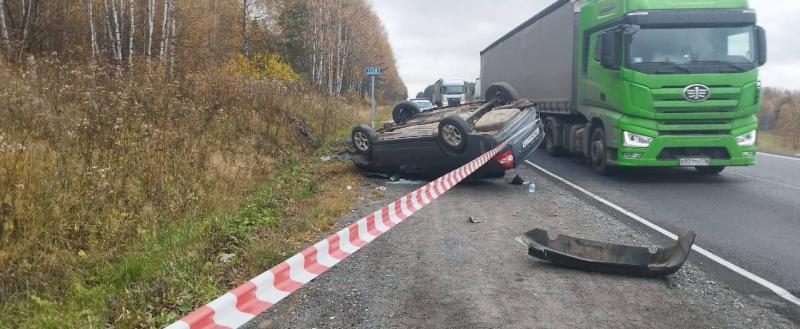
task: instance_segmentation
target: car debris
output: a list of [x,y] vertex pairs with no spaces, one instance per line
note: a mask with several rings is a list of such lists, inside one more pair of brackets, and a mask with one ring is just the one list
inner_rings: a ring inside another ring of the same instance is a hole
[[219,258],[222,263],[228,263],[231,259],[235,257],[236,255],[232,253],[222,253]]
[[554,238],[550,238],[549,233],[541,229],[533,229],[518,239],[529,248],[528,255],[559,265],[572,268],[610,274],[652,277],[663,276],[675,273],[682,267],[688,257],[694,242],[696,235],[692,230],[680,236],[675,245],[664,248],[651,249],[643,247],[630,246],[611,244],[572,237],[565,235],[558,235]]
[[509,183],[509,184],[518,186],[525,185],[527,182],[518,174],[516,174],[513,178]]
[[417,180],[399,179],[401,180],[391,181],[386,183],[386,184],[393,185],[409,185],[414,186],[426,184],[427,182],[421,180]]

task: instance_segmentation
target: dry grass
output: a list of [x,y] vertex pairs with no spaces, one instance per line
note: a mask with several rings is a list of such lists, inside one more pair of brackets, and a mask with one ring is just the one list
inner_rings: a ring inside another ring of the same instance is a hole
[[760,151],[783,155],[792,156],[796,157],[800,156],[800,149],[794,148],[792,145],[792,138],[778,134],[774,131],[766,130],[759,130],[758,135],[758,146]]
[[[161,326],[240,281],[279,261],[348,208],[353,196],[333,185],[357,178],[347,167],[308,164],[305,159],[319,146],[343,134],[364,111],[365,104],[321,96],[302,83],[246,79],[228,65],[171,81],[158,74],[126,74],[73,67],[50,61],[31,62],[24,71],[0,65],[0,219],[0,327],[94,327],[107,326],[138,327]],[[231,262],[219,262],[221,252],[240,255]],[[308,205],[308,212],[298,211],[297,205]]]

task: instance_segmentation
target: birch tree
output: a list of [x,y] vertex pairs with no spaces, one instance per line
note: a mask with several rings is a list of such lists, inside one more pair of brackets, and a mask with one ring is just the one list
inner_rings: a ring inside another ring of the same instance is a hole
[[134,63],[135,45],[134,46],[135,26],[135,17],[134,0],[128,0],[129,13],[130,25],[128,32],[129,36],[129,51],[128,55],[129,65],[132,69]]
[[117,8],[117,4],[115,0],[111,0],[111,5],[113,20],[114,38],[113,42],[115,43],[115,60],[118,65],[122,63],[122,47],[121,24],[121,17],[120,10],[123,8]]
[[37,11],[38,5],[38,0],[21,0],[22,22],[21,26],[22,32],[22,37],[19,43],[20,59],[28,49],[29,38],[31,27],[35,18],[34,13],[38,12]]
[[98,52],[98,47],[96,33],[95,31],[93,5],[93,0],[86,0],[87,16],[89,24],[90,42],[92,61],[96,63]]
[[162,61],[166,59],[166,53],[168,45],[169,24],[170,23],[172,0],[163,0],[163,17],[161,33],[161,39],[160,50],[159,54]]
[[242,41],[241,50],[244,55],[249,58],[250,56],[248,26],[251,13],[252,0],[242,0]]
[[10,42],[8,32],[8,28],[6,22],[5,4],[5,0],[0,0],[0,44],[5,50],[7,57],[10,53]]
[[145,57],[149,60],[152,54],[152,44],[154,28],[155,8],[155,0],[147,0],[147,24],[145,53]]

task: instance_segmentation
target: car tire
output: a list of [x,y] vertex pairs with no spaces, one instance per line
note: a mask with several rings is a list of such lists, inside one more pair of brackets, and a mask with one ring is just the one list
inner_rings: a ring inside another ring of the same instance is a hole
[[704,175],[717,175],[724,171],[726,167],[724,166],[709,166],[707,167],[695,167],[695,169],[699,174]]
[[457,153],[461,153],[466,149],[468,134],[470,131],[470,125],[461,117],[457,115],[449,115],[439,122],[437,140],[446,150]]
[[352,144],[356,150],[356,153],[371,156],[374,149],[374,144],[376,139],[376,135],[373,129],[368,126],[364,125],[359,125],[352,130],[351,139]]
[[551,119],[547,119],[545,122],[545,140],[544,142],[545,146],[545,150],[548,155],[555,157],[563,156],[566,150],[561,146],[555,146],[555,127],[554,129],[555,122]]
[[421,112],[420,108],[414,103],[410,101],[403,101],[395,105],[392,113],[393,119],[396,124],[404,124],[410,120],[414,116]]
[[603,126],[593,127],[589,147],[589,153],[588,160],[593,169],[599,174],[604,175],[609,175],[612,171],[608,163],[608,148],[606,142],[606,138]]
[[494,100],[498,100],[496,106],[501,106],[510,104],[520,99],[517,92],[510,84],[503,82],[499,82],[491,85],[487,88],[486,97],[486,101],[489,102]]

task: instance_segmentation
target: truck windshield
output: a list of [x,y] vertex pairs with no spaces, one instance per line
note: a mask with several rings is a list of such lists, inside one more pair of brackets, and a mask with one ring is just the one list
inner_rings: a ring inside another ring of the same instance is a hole
[[756,51],[754,27],[750,26],[740,27],[693,28],[665,28],[653,29],[643,28],[631,36],[629,41],[628,64],[632,69],[648,73],[707,73],[742,72],[756,67],[755,55]]
[[455,86],[444,86],[444,94],[463,94],[464,92],[464,86],[462,85],[457,85]]

